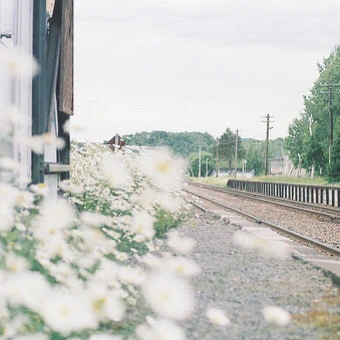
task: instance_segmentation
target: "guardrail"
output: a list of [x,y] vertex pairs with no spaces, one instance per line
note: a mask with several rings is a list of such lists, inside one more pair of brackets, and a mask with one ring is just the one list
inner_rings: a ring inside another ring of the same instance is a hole
[[227,187],[234,189],[250,192],[252,192],[274,197],[283,198],[300,202],[320,204],[336,207],[340,207],[340,187],[326,186],[305,185],[282,183],[261,182],[232,179],[229,179],[227,183]]

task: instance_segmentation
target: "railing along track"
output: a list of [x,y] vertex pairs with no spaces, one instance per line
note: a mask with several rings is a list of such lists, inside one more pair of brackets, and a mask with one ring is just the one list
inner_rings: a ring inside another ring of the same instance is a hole
[[188,184],[194,186],[211,190],[221,192],[239,197],[243,197],[245,198],[263,202],[296,210],[297,211],[301,211],[333,219],[334,220],[340,220],[340,213],[339,209],[319,205],[311,204],[300,202],[292,201],[285,199],[274,197],[269,197],[261,194],[245,192],[240,190],[219,187],[202,183],[188,182]]
[[[328,254],[333,256],[340,257],[340,250],[326,245],[320,242],[310,238],[289,230],[277,225],[267,221],[261,219],[257,217],[225,204],[221,203],[203,195],[193,192],[185,188],[184,191],[191,194],[208,201],[229,211],[236,213],[249,219],[250,220],[262,225],[268,226],[271,229],[289,238],[299,242],[305,245],[315,248]],[[200,206],[193,202],[188,202],[192,204],[203,211],[207,211],[208,210]]]

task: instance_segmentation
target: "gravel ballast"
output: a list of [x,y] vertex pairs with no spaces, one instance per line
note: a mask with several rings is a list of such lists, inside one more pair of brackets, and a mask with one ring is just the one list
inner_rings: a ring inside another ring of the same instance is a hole
[[[284,260],[261,255],[255,251],[240,248],[232,242],[232,236],[240,227],[232,224],[226,219],[222,219],[212,214],[196,214],[196,218],[191,220],[178,230],[181,234],[195,238],[198,243],[191,257],[198,263],[202,270],[201,274],[192,280],[196,295],[196,312],[192,319],[182,324],[186,329],[188,339],[311,339],[340,339],[340,311],[339,288],[333,285],[331,278],[325,276],[324,271],[290,257]],[[269,305],[278,306],[288,311],[292,317],[291,323],[285,327],[267,323],[264,319],[260,309]],[[208,321],[205,315],[207,307],[216,307],[224,310],[232,323],[225,327],[214,325]]]
[[199,194],[206,196],[227,205],[264,220],[310,238],[314,239],[331,247],[338,248],[340,247],[340,225],[337,220],[316,216],[307,212],[297,211],[263,202],[227,194],[224,192],[213,191],[209,189],[195,186],[189,185],[190,191]]

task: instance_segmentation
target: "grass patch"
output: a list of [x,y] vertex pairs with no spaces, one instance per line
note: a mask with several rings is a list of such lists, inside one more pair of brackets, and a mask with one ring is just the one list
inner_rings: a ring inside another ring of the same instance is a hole
[[320,177],[316,177],[312,178],[308,177],[298,177],[278,176],[260,176],[255,178],[252,180],[266,182],[287,183],[292,184],[313,185],[324,186],[328,185],[327,181],[324,178]]
[[[314,301],[313,302],[314,308],[306,314],[293,315],[293,319],[298,325],[303,326],[311,326],[316,328],[318,333],[320,333],[320,339],[337,339],[340,334],[340,315],[339,310],[340,298],[339,291],[336,293],[332,293]],[[328,335],[322,335],[326,333]]]
[[225,187],[229,178],[230,177],[218,177],[220,178],[212,177],[203,177],[199,178],[195,177],[190,177],[189,180],[196,182],[212,185],[220,186],[221,187]]

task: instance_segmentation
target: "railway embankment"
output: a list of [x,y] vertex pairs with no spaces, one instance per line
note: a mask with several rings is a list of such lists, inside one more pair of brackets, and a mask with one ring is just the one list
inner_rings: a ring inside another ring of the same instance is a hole
[[[192,256],[202,269],[202,273],[193,280],[196,294],[196,313],[191,322],[185,325],[187,332],[188,339],[222,339],[336,339],[340,334],[340,312],[339,287],[326,272],[328,271],[300,259],[292,253],[283,257],[238,245],[235,241],[235,233],[242,231],[255,232],[262,237],[279,244],[284,241],[283,237],[271,231],[265,232],[259,226],[231,213],[226,213],[219,211],[212,213],[204,213],[193,208],[193,218],[189,219],[184,227],[180,228],[179,233],[196,239],[197,245]],[[291,315],[291,320],[288,324],[279,326],[267,322],[264,317],[262,311],[266,306],[277,306],[287,311]],[[225,327],[212,325],[208,320],[205,313],[207,307],[215,307],[225,310],[231,324]],[[309,256],[316,256],[317,251],[309,249]],[[295,242],[287,241],[292,243],[292,250]],[[298,250],[300,245],[295,245]]]

